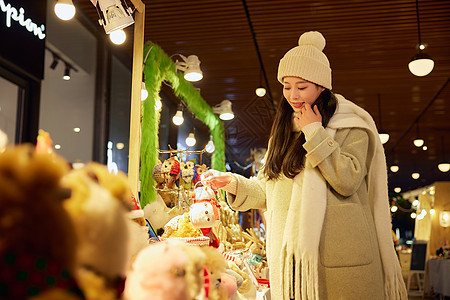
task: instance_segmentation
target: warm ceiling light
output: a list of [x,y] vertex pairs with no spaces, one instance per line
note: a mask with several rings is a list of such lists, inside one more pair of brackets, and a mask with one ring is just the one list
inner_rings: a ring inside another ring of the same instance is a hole
[[76,11],[74,6],[72,0],[58,0],[55,5],[54,8],[55,13],[58,18],[65,21],[68,20],[72,19],[74,16]]
[[400,193],[401,192],[401,188],[400,187],[396,187],[395,189],[394,187],[394,192],[396,193]]
[[411,174],[411,177],[416,180],[420,177],[420,173],[416,172],[415,172]]
[[266,93],[266,89],[263,87],[260,87],[256,88],[255,92],[258,97],[263,97]]
[[420,77],[428,75],[433,69],[434,67],[434,62],[430,56],[424,53],[420,52],[413,57],[408,65],[408,67],[411,73],[416,76]]
[[[126,1],[116,0],[97,0],[101,11],[97,11],[100,17],[99,22],[104,28],[105,32],[109,34],[116,30],[122,29],[134,23],[134,21],[131,15],[133,11],[127,6]],[[123,3],[125,6],[124,8]]]
[[231,101],[226,99],[227,100],[224,100],[219,104],[213,107],[213,111],[215,114],[219,114],[219,118],[223,120],[230,120],[234,118],[234,114],[232,110],[232,103]]
[[122,150],[124,147],[124,143],[120,142],[116,144],[116,148],[119,150]]
[[422,148],[425,152],[428,148],[425,144]]
[[415,219],[417,215],[417,214],[413,212],[413,213],[410,214],[410,217],[413,219]]
[[390,136],[388,136],[390,135],[386,132],[379,131],[379,137],[381,141],[382,144],[384,144],[388,141]]
[[385,144],[389,139],[389,134],[385,131],[382,128],[381,108],[381,103],[380,94],[377,95],[378,105],[379,125],[380,126],[379,133],[379,137],[382,144]]
[[195,55],[191,55],[187,57],[184,56],[180,54],[176,54],[178,55],[184,60],[180,62],[178,59],[175,63],[176,69],[184,72],[184,77],[187,81],[194,82],[201,80],[203,78],[203,74],[200,68],[200,62],[199,58]]
[[394,206],[391,207],[391,212],[396,212],[398,209],[398,207],[394,205]]
[[214,152],[215,148],[215,146],[213,142],[212,136],[210,136],[210,140],[209,141],[205,147],[205,150],[209,153],[210,153]]
[[435,213],[435,209],[433,208],[431,209],[429,210],[431,211],[429,211],[431,215],[434,215]]
[[422,147],[424,144],[424,140],[421,138],[417,138],[413,140],[413,144],[417,147]]
[[196,143],[196,141],[195,136],[193,130],[192,133],[191,131],[185,141],[187,146],[191,147],[195,145]]
[[394,173],[398,172],[399,170],[399,166],[397,165],[392,165],[390,168],[390,170]]
[[81,131],[81,129],[77,127],[76,127],[72,130],[77,133]]
[[419,11],[418,0],[416,0],[416,11],[417,23],[418,33],[419,45],[418,47],[420,52],[413,56],[413,57],[408,65],[408,67],[411,73],[419,77],[428,75],[432,71],[434,67],[434,62],[429,55],[422,52],[422,51],[426,47],[422,44],[421,39],[420,24]]
[[145,85],[145,82],[142,82],[141,89],[141,101],[142,101],[146,100],[148,96],[148,92]]
[[184,120],[183,116],[182,107],[181,102],[176,113],[173,117],[172,120],[175,125],[180,126],[182,123],[183,125]]
[[116,30],[112,31],[109,35],[111,42],[117,45],[120,45],[124,43],[126,39],[126,33],[121,29]]
[[438,168],[441,172],[445,172],[444,173],[449,171],[450,169],[450,163],[446,162],[441,162],[443,163],[438,164]]
[[56,144],[55,143],[54,148],[57,150],[61,149],[61,145],[60,144]]

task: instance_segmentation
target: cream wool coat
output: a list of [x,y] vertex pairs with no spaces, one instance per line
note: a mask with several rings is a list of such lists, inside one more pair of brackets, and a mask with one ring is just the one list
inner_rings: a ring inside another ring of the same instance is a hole
[[[318,167],[327,184],[327,207],[319,247],[319,299],[384,299],[383,273],[373,216],[373,205],[368,194],[367,167],[374,152],[374,146],[369,144],[369,137],[366,130],[357,128],[338,129],[333,139],[321,126],[304,145],[310,160]],[[274,300],[285,299],[282,287],[282,267],[280,263],[281,249],[294,180],[282,176],[279,180],[269,181],[264,178],[263,172],[259,172],[257,180],[250,180],[242,176],[234,174],[237,179],[237,195],[228,193],[228,201],[233,209],[243,211],[253,208],[266,209],[266,248],[270,273],[271,295]],[[298,238],[293,234],[292,239]]]

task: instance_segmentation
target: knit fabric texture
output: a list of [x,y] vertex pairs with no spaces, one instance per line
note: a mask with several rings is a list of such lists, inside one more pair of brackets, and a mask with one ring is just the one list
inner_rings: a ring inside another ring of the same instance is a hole
[[325,39],[321,33],[316,31],[310,31],[302,34],[299,39],[299,45],[289,50],[279,62],[278,73],[277,77],[280,83],[283,83],[283,78],[287,76],[295,76],[317,84],[330,90],[332,89],[332,80],[330,64],[326,55],[322,52],[326,43]]

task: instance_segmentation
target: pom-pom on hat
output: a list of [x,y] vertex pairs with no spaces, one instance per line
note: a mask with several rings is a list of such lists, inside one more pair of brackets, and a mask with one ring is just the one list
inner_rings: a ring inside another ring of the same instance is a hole
[[299,39],[299,45],[289,50],[279,62],[278,73],[277,77],[280,83],[283,83],[283,78],[287,76],[293,76],[300,77],[306,80],[314,83],[331,90],[332,88],[332,81],[330,65],[326,55],[322,52],[326,44],[325,39],[321,33],[317,31],[310,31],[302,34]]

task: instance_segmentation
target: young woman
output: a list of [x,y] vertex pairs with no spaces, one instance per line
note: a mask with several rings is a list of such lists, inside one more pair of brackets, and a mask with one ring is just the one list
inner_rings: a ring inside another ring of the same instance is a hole
[[264,168],[258,173],[258,180],[250,180],[236,174],[218,172],[214,170],[204,173],[204,182],[214,189],[221,188],[227,191],[229,204],[236,210],[244,211],[253,208],[265,209],[267,254],[269,267],[272,299],[408,299],[392,239],[387,187],[387,175],[384,153],[374,121],[368,113],[340,95],[331,93],[331,71],[328,60],[324,53],[325,39],[319,32],[306,32],[299,38],[299,45],[288,51],[279,63],[278,79],[283,85],[283,99],[279,105],[271,133]]

